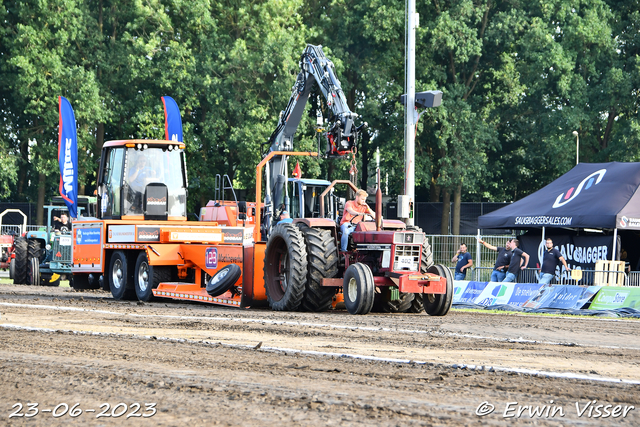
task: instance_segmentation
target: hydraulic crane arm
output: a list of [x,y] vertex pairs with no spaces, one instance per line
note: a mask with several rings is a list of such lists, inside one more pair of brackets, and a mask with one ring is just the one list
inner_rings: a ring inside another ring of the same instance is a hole
[[356,144],[358,131],[353,124],[357,114],[350,110],[340,84],[334,72],[334,65],[325,55],[321,46],[308,45],[300,58],[300,71],[292,90],[292,95],[286,108],[281,114],[277,127],[269,139],[270,151],[293,151],[293,138],[303,114],[311,90],[316,81],[333,115],[330,119],[331,124],[326,134],[329,140],[328,155],[343,155],[350,151]]
[[350,110],[338,79],[335,74],[334,65],[325,55],[321,46],[307,45],[300,59],[300,71],[293,87],[291,97],[285,110],[281,112],[277,126],[266,144],[270,146],[267,154],[276,151],[281,153],[272,157],[265,165],[265,217],[262,225],[264,234],[269,235],[272,225],[277,221],[279,213],[283,208],[289,210],[290,202],[287,187],[287,153],[294,150],[293,140],[313,86],[317,83],[332,113],[326,133],[327,141],[326,154],[330,156],[343,156],[351,152],[356,145],[360,127],[356,128],[354,122],[358,115]]

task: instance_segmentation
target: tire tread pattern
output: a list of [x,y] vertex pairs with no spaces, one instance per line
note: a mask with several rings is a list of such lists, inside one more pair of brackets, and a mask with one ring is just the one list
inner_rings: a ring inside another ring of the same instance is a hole
[[[268,240],[265,254],[264,277],[264,284],[269,305],[274,311],[296,311],[300,306],[305,288],[308,267],[306,246],[301,231],[294,225],[290,223],[283,223],[275,226]],[[288,269],[285,273],[288,285],[282,296],[277,295],[282,291],[277,288],[281,287],[276,281],[279,266],[280,254],[285,252],[288,256],[289,264]]]
[[15,243],[15,261],[14,280],[14,284],[26,284],[27,274],[27,264],[28,244],[27,239],[21,236],[16,238]]
[[328,310],[332,303],[333,296],[335,295],[336,289],[331,287],[322,287],[322,278],[333,278],[337,276],[338,272],[338,253],[334,238],[329,230],[317,229],[306,227],[301,228],[306,244],[308,260],[308,271],[304,294],[302,299],[301,308],[306,311],[317,312]]

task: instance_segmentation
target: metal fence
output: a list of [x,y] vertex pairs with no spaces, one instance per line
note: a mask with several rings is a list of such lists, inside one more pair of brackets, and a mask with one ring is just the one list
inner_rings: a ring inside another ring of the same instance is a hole
[[[513,236],[497,235],[482,236],[472,235],[427,235],[432,249],[434,263],[448,266],[453,274],[455,269],[452,260],[462,242],[466,244],[474,262],[474,266],[466,275],[466,280],[483,281],[489,281],[495,262],[496,252],[488,249],[477,241],[477,237],[496,247],[505,247],[507,242]],[[640,286],[640,272],[624,272],[616,270],[582,270],[582,279],[578,281],[572,279],[565,274],[560,276],[559,280],[553,279],[551,283],[608,286]],[[535,268],[526,268],[519,273],[517,279],[518,283],[537,283],[539,270]]]

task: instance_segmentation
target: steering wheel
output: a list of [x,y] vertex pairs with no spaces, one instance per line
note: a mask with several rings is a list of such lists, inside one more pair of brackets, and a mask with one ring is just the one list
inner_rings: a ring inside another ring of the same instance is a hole
[[362,222],[366,221],[366,217],[368,216],[372,219],[370,220],[373,221],[375,220],[373,216],[371,214],[367,213],[362,213],[364,214],[357,215],[352,218],[349,222],[351,225],[355,225],[353,221],[357,218],[361,216],[363,217]]

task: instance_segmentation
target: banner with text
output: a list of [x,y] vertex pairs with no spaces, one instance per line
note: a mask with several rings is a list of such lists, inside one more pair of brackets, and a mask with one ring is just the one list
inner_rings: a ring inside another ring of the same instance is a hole
[[499,304],[506,304],[521,307],[531,296],[536,295],[542,285],[538,284],[493,282],[456,281],[456,285],[460,284],[460,286],[455,287],[454,292],[453,303],[472,303],[487,306]]
[[640,310],[640,288],[636,287],[602,287],[593,300],[589,308],[595,310],[608,310],[625,307],[628,307]]
[[[612,237],[606,236],[582,236],[556,235],[551,237],[555,248],[557,248],[565,259],[570,269],[595,270],[595,261],[611,259],[612,249]],[[521,249],[530,255],[528,268],[539,268],[542,264],[543,255],[545,248],[545,242],[541,242],[541,235],[524,235],[519,237]],[[556,269],[556,279],[560,281],[560,273],[564,279],[570,279],[570,273],[568,275],[561,262]]]
[[601,287],[597,286],[592,286],[586,287],[571,285],[549,285],[542,288],[523,305],[524,308],[547,309],[581,309],[587,305]]

